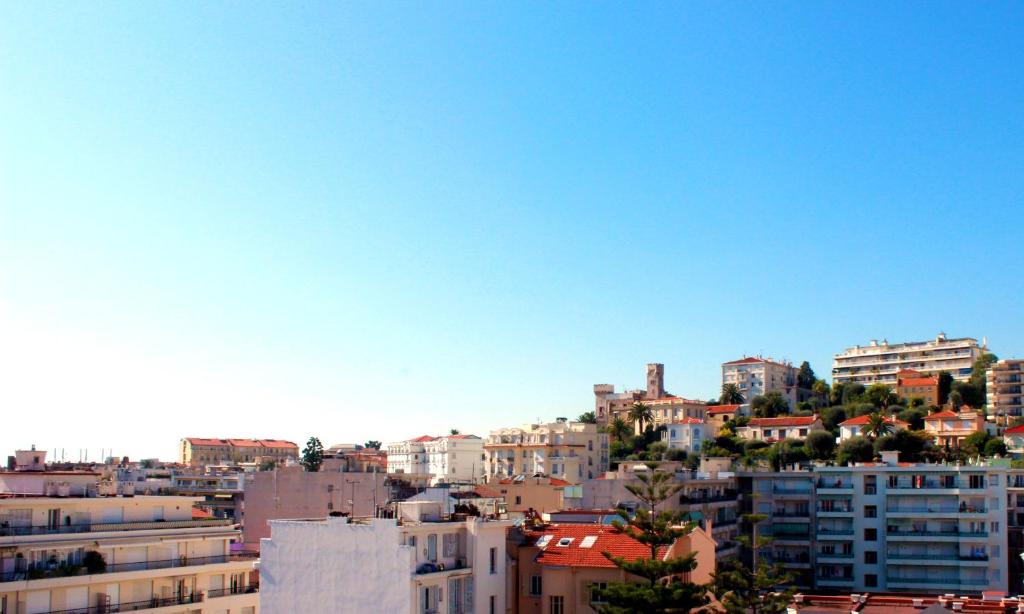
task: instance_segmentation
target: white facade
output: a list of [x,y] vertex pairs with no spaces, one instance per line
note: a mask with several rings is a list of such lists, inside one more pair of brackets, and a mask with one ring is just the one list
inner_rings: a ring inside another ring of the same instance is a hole
[[474,435],[449,435],[435,438],[424,443],[424,449],[427,456],[427,472],[432,476],[431,484],[445,483],[454,484],[473,484],[482,482],[486,474],[486,457],[483,450],[483,439]]
[[669,449],[681,449],[691,453],[699,453],[703,443],[708,437],[708,427],[703,421],[695,419],[689,419],[676,423],[669,423],[662,433],[661,440],[667,444]]
[[271,520],[271,538],[261,541],[261,611],[278,614],[301,612],[310,614],[383,612],[417,614],[487,614],[505,611],[506,573],[505,532],[512,523],[474,519],[457,522],[433,520],[440,505],[433,503],[416,503],[399,507],[414,509],[419,520],[404,518],[400,527],[395,519],[367,519],[329,518],[321,520]]
[[834,383],[859,383],[866,386],[876,383],[886,384],[895,390],[897,382],[897,373],[903,369],[912,369],[927,375],[935,375],[945,370],[956,380],[965,381],[969,378],[974,361],[984,353],[985,348],[972,338],[949,339],[941,332],[934,340],[891,344],[884,340],[880,344],[873,339],[868,346],[857,346],[849,348],[834,356],[832,375]]
[[[240,535],[235,524],[225,520],[192,520],[192,506],[199,498],[175,496],[109,497],[34,497],[0,499],[0,612],[36,614],[71,610],[84,612],[133,611],[173,614],[202,614],[225,611],[254,614],[258,611],[258,584],[253,573],[254,556],[231,552],[230,543]],[[99,553],[101,564],[90,563]]]
[[783,363],[756,357],[747,357],[722,364],[722,384],[735,384],[743,395],[745,403],[750,403],[754,397],[764,395],[770,392],[778,392],[786,398],[792,412],[800,398],[797,383],[798,369],[789,363]]
[[608,469],[608,435],[600,430],[597,425],[578,422],[558,421],[553,423],[525,425],[521,427],[495,430],[491,432],[484,446],[487,456],[487,476],[499,479],[522,475],[542,475],[563,479],[574,484],[599,476]]
[[387,453],[388,473],[423,474],[428,474],[428,462],[425,444],[433,438],[426,436],[410,440],[388,443],[385,447]]

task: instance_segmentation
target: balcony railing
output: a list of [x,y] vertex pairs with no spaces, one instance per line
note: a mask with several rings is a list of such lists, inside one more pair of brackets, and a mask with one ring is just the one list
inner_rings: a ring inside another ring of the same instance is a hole
[[[160,569],[215,564],[254,559],[259,557],[259,553],[251,552],[241,552],[231,554],[206,557],[180,557],[176,559],[109,564],[102,570],[93,574]],[[28,569],[0,574],[0,582],[7,582],[25,580],[29,580],[90,574],[83,566],[73,565],[47,564],[43,566],[28,567]]]
[[154,598],[146,600],[99,606],[60,610],[52,610],[43,614],[103,614],[134,611],[162,607],[200,603],[204,600],[201,593],[190,595],[178,596],[167,598]]
[[855,557],[853,553],[827,552],[818,552],[817,554],[818,558],[836,558],[851,559]]
[[210,599],[234,595],[258,593],[259,587],[259,583],[249,585],[220,589],[213,589],[206,591],[206,598]]
[[779,518],[809,518],[809,511],[805,510],[804,511],[796,510],[777,510],[772,513],[772,517]]
[[816,534],[823,535],[853,535],[854,533],[853,529],[823,528],[819,527]]
[[935,560],[977,561],[987,561],[989,557],[986,555],[961,555],[954,553],[941,554],[917,553],[895,553],[886,555],[888,560],[924,559]]
[[850,482],[846,482],[839,480],[820,479],[815,482],[817,488],[822,489],[852,489],[854,485]]
[[139,530],[179,529],[192,528],[200,528],[229,526],[235,523],[229,519],[205,519],[201,520],[151,521],[114,523],[92,523],[56,526],[33,526],[21,527],[0,525],[0,537],[7,536],[23,536],[101,532],[109,532]]
[[988,580],[984,578],[935,577],[916,577],[912,578],[896,577],[887,577],[887,583],[901,583],[919,585],[984,585],[988,584]]
[[916,507],[904,506],[886,508],[888,513],[950,513],[954,514],[967,513],[986,513],[986,508],[978,506],[964,506],[960,507],[948,506]]
[[788,487],[775,486],[773,489],[773,493],[778,494],[782,494],[805,495],[809,496],[811,492],[809,488],[802,488]]
[[988,531],[932,530],[894,529],[889,528],[886,534],[896,536],[931,536],[976,537],[988,537]]

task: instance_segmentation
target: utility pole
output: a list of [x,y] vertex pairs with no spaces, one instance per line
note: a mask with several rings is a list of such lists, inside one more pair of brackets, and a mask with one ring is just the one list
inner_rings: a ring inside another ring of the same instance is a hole
[[347,480],[346,478],[345,482],[351,485],[351,497],[349,501],[350,505],[350,517],[355,518],[354,509],[355,501],[354,497],[355,487],[357,480]]

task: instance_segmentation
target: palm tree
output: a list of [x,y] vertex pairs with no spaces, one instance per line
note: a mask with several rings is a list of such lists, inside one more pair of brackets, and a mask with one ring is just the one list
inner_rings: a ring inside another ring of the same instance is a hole
[[454,428],[453,428],[451,429],[450,430],[450,435],[457,435],[461,434],[459,430]]
[[650,406],[640,401],[636,401],[632,406],[628,414],[629,419],[638,424],[638,431],[642,433],[645,429],[645,424],[648,425],[654,421],[654,416],[653,411]]
[[616,415],[607,426],[607,431],[612,437],[620,442],[620,443],[624,441],[625,436],[629,435],[630,431],[629,425],[620,417]]
[[875,438],[890,434],[894,429],[892,423],[880,412],[874,412],[869,415],[865,429],[865,431],[870,437]]
[[722,385],[721,395],[719,401],[721,404],[743,404],[745,399],[737,384],[733,383],[727,383]]

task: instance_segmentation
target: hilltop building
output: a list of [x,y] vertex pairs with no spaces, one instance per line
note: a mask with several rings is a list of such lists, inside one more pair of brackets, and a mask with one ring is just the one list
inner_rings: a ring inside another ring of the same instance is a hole
[[921,398],[925,406],[933,406],[937,407],[940,405],[939,380],[938,375],[926,375],[914,369],[901,369],[897,373],[895,392],[900,399],[909,400],[916,398]]
[[483,447],[487,457],[486,472],[489,477],[501,479],[521,475],[531,476],[538,475],[554,477],[575,484],[600,474],[607,470],[609,461],[608,436],[597,425],[560,419],[552,423],[527,425],[492,431]]
[[486,458],[482,439],[475,435],[456,434],[436,437],[426,435],[409,440],[390,443],[385,445],[387,461],[388,473],[396,474],[427,475],[431,486],[441,483],[454,484],[474,484],[482,482],[486,473]]
[[687,399],[670,394],[664,389],[664,365],[659,363],[647,364],[647,387],[643,390],[632,390],[616,393],[613,385],[605,384],[598,384],[593,387],[595,398],[595,414],[598,424],[603,426],[618,416],[628,423],[633,424],[627,415],[635,402],[642,402],[651,407],[656,426],[684,418],[693,418],[704,419],[707,405],[704,401]]
[[987,384],[986,388],[988,413],[999,427],[1005,427],[1012,423],[1013,419],[1024,415],[1024,359],[1003,359],[991,365],[986,374]]
[[735,384],[743,395],[745,402],[749,403],[754,397],[776,392],[786,398],[791,412],[799,402],[806,400],[812,396],[812,391],[798,387],[798,369],[788,362],[779,362],[759,357],[745,357],[741,359],[728,362],[722,364],[722,385]]
[[936,375],[946,370],[955,380],[962,381],[969,379],[974,361],[986,352],[986,347],[973,338],[948,338],[941,332],[934,340],[889,344],[886,339],[880,343],[873,339],[868,346],[855,346],[835,355],[832,368],[833,383],[857,383],[867,386],[876,383],[886,384],[895,390],[899,370],[913,369],[927,376]]
[[270,439],[218,439],[194,438],[182,438],[179,450],[179,460],[181,464],[196,468],[211,465],[236,465],[244,463],[258,464],[265,461],[273,461],[278,464],[284,464],[290,460],[294,461],[298,459],[299,453],[298,446],[293,442]]

